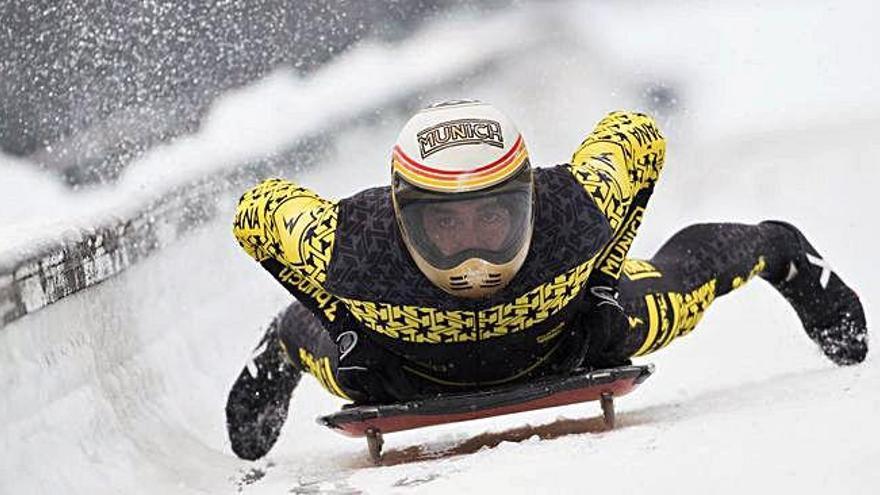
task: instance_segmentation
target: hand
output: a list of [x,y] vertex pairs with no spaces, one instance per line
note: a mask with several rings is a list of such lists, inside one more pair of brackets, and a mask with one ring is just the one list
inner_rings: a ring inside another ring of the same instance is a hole
[[407,380],[402,368],[402,360],[395,354],[364,338],[355,331],[347,331],[340,334],[336,339],[339,355],[336,377],[337,381],[357,403],[385,403],[396,402],[412,396],[412,386]]
[[587,334],[582,347],[580,367],[601,368],[608,368],[632,364],[625,350],[625,342],[624,333],[629,326],[628,318],[618,301],[618,291],[613,286],[591,286],[583,307],[578,330]]

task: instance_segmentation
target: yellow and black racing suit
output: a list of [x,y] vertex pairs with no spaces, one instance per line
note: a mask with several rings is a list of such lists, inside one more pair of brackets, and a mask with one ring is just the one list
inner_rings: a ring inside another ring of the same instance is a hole
[[299,300],[276,319],[282,343],[294,365],[313,374],[332,394],[369,401],[368,392],[338,380],[336,338],[344,332],[354,332],[363,347],[379,349],[394,363],[391,371],[409,385],[390,399],[499,384],[559,371],[579,345],[576,338],[591,330],[579,327],[585,301],[591,297],[586,288],[596,281],[617,286],[629,322],[613,334],[623,358],[651,353],[692,330],[713,300],[769,268],[771,243],[757,225],[707,224],[692,226],[676,235],[650,260],[635,260],[627,256],[664,163],[665,141],[652,118],[641,113],[615,112],[602,119],[574,153],[570,163],[535,170],[535,227],[527,260],[510,284],[490,298],[477,301],[453,297],[435,286],[419,271],[403,244],[394,215],[389,187],[372,188],[340,201],[330,201],[289,181],[270,179],[245,192],[239,203],[233,231],[241,246]]

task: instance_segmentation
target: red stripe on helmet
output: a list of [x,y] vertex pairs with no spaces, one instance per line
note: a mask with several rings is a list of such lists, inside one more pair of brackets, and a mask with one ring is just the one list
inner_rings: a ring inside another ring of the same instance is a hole
[[453,171],[441,170],[430,167],[416,161],[410,157],[403,151],[399,145],[394,146],[394,153],[399,156],[401,165],[416,172],[441,178],[448,177],[449,179],[463,175],[481,175],[492,172],[494,168],[501,168],[514,158],[519,149],[524,145],[521,134],[515,142],[513,147],[499,159],[491,163],[471,170],[459,171]]

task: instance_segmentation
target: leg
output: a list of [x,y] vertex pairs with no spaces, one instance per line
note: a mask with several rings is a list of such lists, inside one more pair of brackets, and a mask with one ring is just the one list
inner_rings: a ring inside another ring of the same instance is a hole
[[785,223],[767,222],[759,225],[725,224],[701,224],[688,227],[675,235],[649,261],[627,260],[620,286],[621,302],[630,318],[630,330],[626,335],[626,351],[633,356],[648,354],[668,345],[673,339],[691,332],[714,299],[740,287],[757,274],[766,279],[789,300],[797,311],[808,335],[821,346],[828,357],[838,364],[852,364],[863,360],[867,349],[864,313],[856,295],[835,276],[830,276],[825,288],[821,287],[821,272],[807,256],[819,257],[798,231]]
[[793,241],[794,253],[787,261],[784,270],[767,279],[788,301],[796,311],[808,336],[818,344],[827,357],[839,365],[850,365],[862,362],[867,355],[867,327],[863,308],[856,292],[844,283],[798,229],[786,222],[763,222],[762,227],[779,229],[787,232]]

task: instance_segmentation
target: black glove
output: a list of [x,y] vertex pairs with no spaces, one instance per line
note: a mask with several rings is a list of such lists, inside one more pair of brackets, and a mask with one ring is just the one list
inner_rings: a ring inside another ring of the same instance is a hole
[[403,362],[398,356],[365,338],[355,331],[347,331],[341,333],[336,339],[339,355],[336,378],[339,383],[356,403],[366,403],[373,404],[397,402],[412,396],[413,389],[402,368]]
[[626,348],[625,332],[629,327],[628,318],[618,301],[618,292],[616,287],[605,285],[595,285],[589,287],[589,291],[585,296],[581,306],[576,331],[582,332],[584,336],[581,340],[579,367],[600,368],[608,368],[627,365],[631,364]]

